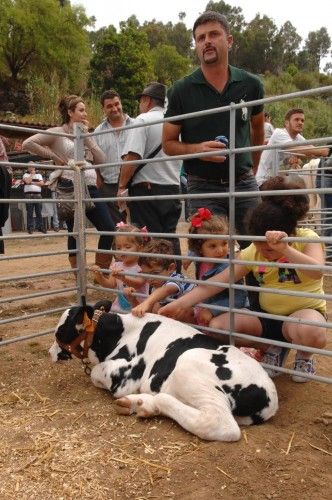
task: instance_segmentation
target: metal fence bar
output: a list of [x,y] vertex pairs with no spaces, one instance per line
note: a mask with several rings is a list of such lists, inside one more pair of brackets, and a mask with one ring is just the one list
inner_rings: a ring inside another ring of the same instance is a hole
[[62,274],[64,274],[72,272],[72,268],[67,270],[53,271],[48,272],[36,273],[20,275],[15,275],[15,277],[14,278],[9,276],[0,278],[0,283],[16,280],[15,281],[30,279],[33,278],[37,278],[51,276]]
[[29,335],[26,335],[18,337],[12,339],[8,339],[1,341],[0,342],[0,347],[8,345],[19,342],[36,338],[48,335],[55,332],[54,331],[53,329],[51,329],[41,332],[36,332]]
[[38,297],[55,295],[60,293],[64,293],[73,291],[77,291],[77,287],[68,287],[70,288],[55,289],[55,290],[39,292],[28,294],[16,296],[12,296],[4,299],[0,299],[0,304],[6,303],[10,303],[18,301],[23,300],[34,298],[38,298]]
[[[225,309],[230,311],[231,322],[230,329],[226,332],[215,330],[214,333],[225,333],[232,339],[233,337],[251,339],[250,336],[234,331],[234,315],[238,312],[253,316],[273,318],[295,323],[313,324],[318,326],[331,327],[332,323],[320,323],[309,321],[304,322],[297,318],[245,310],[237,310],[234,306],[234,290],[239,289],[260,291],[283,295],[332,299],[332,294],[312,294],[304,292],[288,291],[244,285],[238,285],[234,283],[234,266],[238,264],[252,266],[253,262],[243,261],[235,258],[235,240],[239,239],[252,242],[265,240],[261,237],[242,236],[235,234],[235,221],[234,214],[235,200],[240,197],[271,196],[277,196],[284,193],[279,191],[265,192],[260,191],[240,192],[235,192],[235,156],[239,153],[261,151],[267,149],[274,150],[275,155],[286,154],[286,150],[291,146],[310,144],[315,145],[332,143],[332,137],[319,138],[297,143],[293,141],[282,146],[253,146],[245,148],[235,148],[235,110],[243,107],[243,102],[223,107],[182,115],[178,118],[182,120],[189,117],[224,112],[230,112],[230,148],[221,151],[221,155],[229,155],[230,163],[230,173],[229,192],[211,194],[210,197],[229,199],[230,213],[230,233],[228,237],[230,244],[230,270],[231,278],[230,283],[210,282],[211,285],[230,289],[230,309]],[[83,197],[82,180],[86,166],[75,172],[76,184],[75,188],[76,224],[77,231],[73,233],[77,238],[77,250],[73,252],[57,252],[58,254],[75,253],[78,257],[78,274],[79,278],[78,293],[78,302],[88,289],[96,289],[111,290],[87,284],[86,277],[87,268],[85,264],[85,257],[87,252],[97,251],[86,246],[86,236],[97,232],[87,231],[84,226],[84,204],[87,200]],[[316,89],[311,89],[307,91],[272,97],[246,103],[247,108],[259,104],[282,101],[292,98],[315,95],[332,91],[332,86]],[[187,200],[192,199],[205,199],[207,194],[195,195],[181,195],[166,196],[120,197],[125,201],[135,201],[173,199]],[[73,134],[54,134],[61,136],[73,138],[75,146],[75,160],[83,159],[83,147],[84,137],[97,134],[83,134],[80,130],[76,129]],[[320,231],[325,231],[329,229],[329,217],[332,213],[324,211],[324,205],[321,210],[311,212],[325,218],[316,223],[311,220],[303,223],[308,227],[316,227]],[[328,272],[332,269],[328,266],[312,266],[296,264],[285,264],[264,262],[265,266],[284,268],[303,269],[314,269]],[[296,194],[319,194],[322,199],[324,194],[332,194],[332,187],[324,187],[317,189],[308,189],[287,191],[287,195]],[[331,351],[307,348],[290,344],[289,347],[328,356],[332,355]],[[154,233],[150,236],[173,238],[187,238],[197,236],[184,234],[170,235]],[[8,320],[1,320],[0,324],[17,320],[36,317],[46,314],[44,312],[27,315],[22,318],[12,318]],[[180,155],[171,159],[182,159],[215,155],[215,153],[206,153],[193,155]],[[53,255],[55,255],[51,252],[18,256],[12,256],[11,259]],[[193,262],[213,262],[213,259],[192,257]],[[286,242],[303,241],[318,241],[302,238],[286,238]],[[320,241],[332,245],[332,237],[324,235]],[[147,160],[142,159],[130,164],[151,163],[158,161],[154,159]],[[332,380],[325,377],[311,376],[314,380],[332,382]],[[226,308],[205,304],[204,307],[213,308],[221,312]],[[110,166],[118,166],[119,162],[112,164],[106,164],[95,166],[101,169]],[[255,337],[256,341],[263,343],[270,344],[271,340]],[[160,120],[148,124],[160,123],[168,121],[174,121],[177,117]],[[118,200],[118,198],[99,198],[97,202]],[[185,281],[207,285],[203,280],[187,280]],[[174,258],[178,260],[185,259],[184,256],[168,256],[167,258]],[[21,296],[2,301],[23,300]],[[111,250],[104,252],[116,255],[119,251]],[[31,298],[41,296],[42,293],[30,294]],[[134,124],[128,127],[123,127],[118,130],[138,127]],[[286,373],[295,373],[291,370],[281,369],[279,370]],[[98,234],[114,234],[114,232],[98,232]],[[280,343],[276,341],[276,345],[287,346],[287,343]],[[57,290],[44,294],[46,295],[56,294]],[[1,200],[0,202],[7,202],[11,204],[12,200]],[[134,255],[138,254],[134,252],[120,252]],[[1,239],[14,239],[15,237],[2,237]],[[30,132],[40,132],[40,130],[31,129]],[[218,237],[217,235],[208,235],[209,238]],[[320,172],[325,175],[326,167]],[[8,260],[8,257],[0,258],[0,260]],[[214,331],[207,326],[206,331]],[[36,335],[48,334],[46,331]],[[109,133],[109,130],[98,134]],[[48,169],[54,169],[54,166],[49,166]],[[50,311],[56,312],[65,308]],[[0,282],[7,279],[1,277]],[[74,291],[78,287],[67,290]],[[23,165],[17,163],[17,168]],[[45,164],[39,167],[45,169]],[[167,161],[167,158],[158,160]],[[259,261],[253,264],[260,265]],[[287,173],[292,172],[288,168]],[[199,235],[200,239],[205,235]],[[146,276],[142,272],[140,276]],[[16,279],[23,279],[21,276]],[[65,167],[55,167],[66,169]],[[16,127],[6,126],[10,128]],[[0,346],[4,344],[0,342]]]
[[66,307],[59,307],[61,308],[48,309],[48,310],[36,313],[27,314],[23,316],[13,317],[1,320],[0,321],[0,325],[6,324],[18,321],[24,321],[31,318],[41,317],[42,316],[55,313],[62,312],[68,308]]

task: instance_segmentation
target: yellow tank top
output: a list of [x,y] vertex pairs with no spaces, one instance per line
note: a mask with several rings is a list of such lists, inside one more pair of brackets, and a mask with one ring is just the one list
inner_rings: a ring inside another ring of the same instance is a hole
[[[279,269],[275,267],[263,266],[258,265],[246,265],[246,268],[253,273],[256,279],[262,287],[269,288],[323,294],[323,278],[318,279],[314,279],[305,274],[300,269]],[[263,291],[259,293],[260,307],[265,311],[272,314],[289,315],[301,309],[314,309],[318,310],[324,314],[326,310],[326,301],[320,298],[310,298],[276,294]],[[241,260],[269,262],[256,248],[254,244],[253,244],[241,251],[240,256]],[[303,228],[299,228],[296,231],[296,237],[320,238],[312,229]],[[303,252],[306,243],[302,242],[294,242],[291,246],[301,252]],[[280,259],[279,262],[288,262],[284,259]]]

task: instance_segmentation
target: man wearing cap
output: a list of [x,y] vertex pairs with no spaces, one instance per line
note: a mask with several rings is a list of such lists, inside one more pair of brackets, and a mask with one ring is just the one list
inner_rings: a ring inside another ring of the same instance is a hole
[[[100,99],[101,105],[106,118],[95,130],[95,132],[102,131],[109,131],[109,133],[95,136],[96,142],[105,154],[107,163],[116,163],[121,161],[121,154],[128,136],[129,130],[117,130],[120,128],[132,124],[135,120],[123,112],[121,100],[119,93],[115,89],[111,89],[104,92]],[[120,165],[98,169],[96,168],[99,192],[102,197],[115,197],[118,190],[118,180],[120,169]],[[126,218],[126,212],[120,212],[117,202],[107,202],[114,223],[117,223]]]
[[[122,158],[128,162],[143,159],[155,159],[155,161],[144,164],[142,168],[138,165],[122,165],[119,180],[119,197],[127,189],[130,182],[129,196],[176,195],[180,193],[180,162],[167,157],[161,148],[162,128],[162,123],[154,124],[149,123],[163,119],[166,90],[165,85],[157,82],[152,82],[138,95],[140,115],[136,118],[135,123],[146,125],[131,130],[123,152]],[[150,232],[167,233],[175,233],[177,224],[181,213],[181,204],[179,199],[165,199],[160,200],[130,201],[129,206],[131,221],[139,227],[146,226]],[[175,253],[181,255],[178,239],[172,239]]]
[[[258,100],[264,97],[263,85],[258,77],[238,68],[228,65],[228,54],[233,44],[233,40],[226,17],[217,12],[207,11],[198,17],[194,24],[193,33],[197,53],[201,66],[191,74],[176,82],[169,91],[166,117],[173,117],[184,114],[228,106],[232,103],[243,105],[236,110],[235,123],[235,147],[240,148],[264,144],[264,117],[262,104],[247,107],[246,102]],[[188,194],[206,194],[206,199],[190,199],[190,214],[194,213],[202,204],[216,214],[229,215],[229,196],[217,198],[210,196],[214,193],[229,193],[230,174],[228,157],[221,154],[225,145],[214,138],[223,135],[230,141],[230,110],[207,115],[165,122],[163,133],[163,150],[169,155],[212,153],[211,156],[197,157],[185,160],[184,165],[188,180]],[[259,191],[253,171],[258,165],[260,153],[245,153],[235,154],[235,191]],[[235,197],[235,223],[238,234],[245,234],[244,218],[248,210],[259,202],[256,196]],[[242,241],[242,246],[249,244]]]

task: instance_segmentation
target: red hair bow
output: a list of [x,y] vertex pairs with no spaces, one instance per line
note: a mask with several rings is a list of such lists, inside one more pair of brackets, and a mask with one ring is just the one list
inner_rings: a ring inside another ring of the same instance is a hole
[[203,221],[208,220],[210,220],[212,216],[212,214],[209,209],[205,208],[199,208],[198,210],[198,214],[193,216],[191,220],[191,226],[195,228],[203,226],[202,225]]

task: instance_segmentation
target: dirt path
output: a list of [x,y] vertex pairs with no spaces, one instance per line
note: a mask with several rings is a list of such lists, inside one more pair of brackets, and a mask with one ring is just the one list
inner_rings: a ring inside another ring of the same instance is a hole
[[[117,417],[111,398],[106,392],[93,387],[77,361],[65,362],[54,365],[50,363],[47,351],[52,341],[52,335],[0,348],[0,440],[0,497],[6,499],[72,499],[76,498],[121,499],[209,499],[213,498],[238,499],[330,499],[332,495],[332,407],[331,386],[317,383],[295,384],[284,374],[276,380],[280,403],[280,410],[274,419],[263,425],[244,429],[241,441],[232,444],[204,442],[184,431],[168,419],[139,420],[134,417]],[[13,280],[1,284],[1,298],[57,289],[63,290],[75,284],[71,274],[17,281],[14,277],[29,272],[60,270],[67,266],[65,256],[1,261],[0,276],[11,275]],[[66,292],[56,296],[40,297],[13,303],[0,304],[1,318],[21,316],[49,308],[63,306],[76,300],[75,292]],[[43,238],[6,242],[6,255],[64,250],[64,239]],[[55,325],[58,315],[44,316],[0,326],[0,334],[4,339],[47,329]],[[317,357],[320,375],[331,375],[331,358]],[[88,295],[92,302],[101,297],[99,292],[93,292]],[[93,254],[89,254],[88,261],[93,262]],[[326,288],[332,290],[327,279]]]

